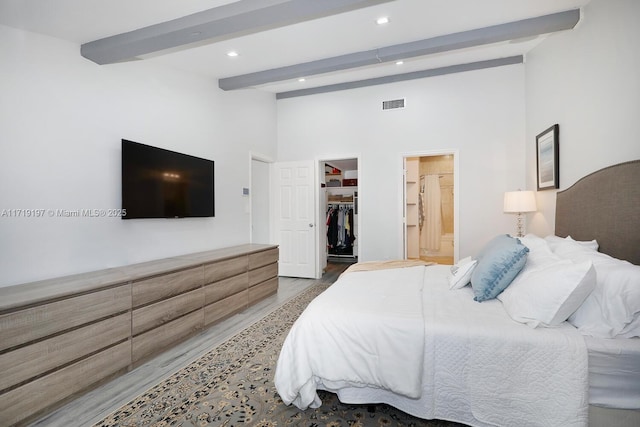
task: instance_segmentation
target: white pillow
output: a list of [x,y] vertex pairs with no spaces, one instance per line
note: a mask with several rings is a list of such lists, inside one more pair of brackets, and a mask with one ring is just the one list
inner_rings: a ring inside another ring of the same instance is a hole
[[449,281],[450,289],[460,289],[464,287],[470,283],[472,273],[475,268],[477,264],[477,260],[475,260],[470,257],[467,257],[462,259],[456,264],[451,267],[449,276],[448,277]]
[[599,245],[597,241],[594,239],[595,240],[585,241],[578,241],[574,240],[570,235],[568,236],[567,236],[566,240],[577,243],[583,247],[596,251],[599,249]]
[[640,336],[640,271],[640,267],[630,263],[584,247],[569,241],[558,246],[555,253],[574,262],[589,261],[593,262],[597,275],[596,288],[570,318],[569,322],[578,328],[583,334],[601,338],[630,337]]
[[534,234],[529,233],[524,236],[525,237],[520,238],[521,242],[530,249],[534,249],[538,247],[548,247],[548,242],[544,239]]
[[549,235],[544,238],[544,239],[549,245],[551,249],[555,251],[556,247],[560,244],[566,241],[564,240],[566,239],[555,235]]
[[554,254],[546,240],[532,234],[528,234],[521,239],[522,243],[530,249],[524,269],[519,275],[524,275],[528,271],[541,267],[547,264],[559,261],[562,258]]
[[567,236],[566,238],[562,238],[554,235],[549,235],[544,238],[547,242],[553,251],[560,245],[566,242],[573,242],[578,245],[582,247],[590,249],[596,252],[599,248],[599,244],[595,239],[590,241],[578,241],[574,240],[571,236]]
[[544,265],[538,268],[524,272],[515,279],[508,288],[496,297],[502,302],[505,309],[513,320],[533,327],[542,326],[556,326],[566,320],[581,305],[596,286],[596,275],[595,270],[591,262],[574,263],[568,260],[559,260]]

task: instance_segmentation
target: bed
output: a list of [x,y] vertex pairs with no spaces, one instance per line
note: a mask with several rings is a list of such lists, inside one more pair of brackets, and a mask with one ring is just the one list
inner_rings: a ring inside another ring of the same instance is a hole
[[495,237],[472,259],[461,260],[456,266],[424,265],[371,265],[375,269],[348,272],[309,305],[289,332],[279,357],[275,375],[275,385],[283,401],[303,409],[322,405],[316,390],[335,392],[341,401],[351,403],[386,403],[420,418],[456,421],[473,426],[640,426],[640,329],[640,266],[640,185],[640,160],[605,168],[582,179],[568,189],[557,193],[555,236]]

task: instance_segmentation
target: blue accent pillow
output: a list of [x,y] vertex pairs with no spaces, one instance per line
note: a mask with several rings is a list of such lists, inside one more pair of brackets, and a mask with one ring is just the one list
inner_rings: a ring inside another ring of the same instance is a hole
[[486,244],[484,248],[479,252],[476,258],[478,262],[474,271],[471,277],[471,283],[475,297],[474,300],[479,302],[496,298],[509,285],[522,269],[526,262],[529,249],[521,243],[519,239],[506,235],[498,235]]

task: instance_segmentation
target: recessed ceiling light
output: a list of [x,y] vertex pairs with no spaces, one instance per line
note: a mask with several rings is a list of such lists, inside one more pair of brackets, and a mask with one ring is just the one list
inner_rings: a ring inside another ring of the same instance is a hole
[[235,51],[231,51],[227,53],[227,56],[232,57],[237,57],[239,54]]
[[304,78],[300,78],[299,77],[298,82],[303,82],[307,80]]
[[387,17],[381,17],[376,20],[376,23],[379,25],[387,24],[389,22],[389,18]]
[[399,60],[394,64],[398,65],[402,65],[404,62],[401,60]]

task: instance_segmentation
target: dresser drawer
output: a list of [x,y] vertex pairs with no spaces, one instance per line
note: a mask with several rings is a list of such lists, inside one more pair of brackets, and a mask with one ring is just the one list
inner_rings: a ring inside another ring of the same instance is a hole
[[276,293],[278,288],[278,277],[274,277],[274,278],[267,280],[249,288],[249,306],[271,295]]
[[245,290],[204,307],[205,317],[205,325],[208,325],[231,315],[232,314],[244,309],[248,306],[248,290]]
[[92,322],[115,314],[124,312],[130,309],[130,285],[126,285],[112,288],[16,311],[11,313],[0,315],[0,350],[2,350],[23,344]]
[[277,263],[279,254],[278,252],[278,248],[274,248],[269,250],[255,253],[249,255],[249,269],[252,270],[264,266],[268,264]]
[[204,265],[205,284],[207,284],[218,281],[247,272],[248,270],[248,257],[245,255],[234,258]]
[[180,295],[145,306],[134,310],[132,316],[132,333],[134,336],[146,331],[152,329],[190,312],[197,310],[203,306],[204,298],[204,290],[199,288]]
[[247,271],[239,275],[228,278],[205,286],[205,304],[209,304],[213,303],[242,291],[247,290],[249,282]]
[[277,264],[270,264],[263,267],[258,268],[249,272],[249,287],[253,286],[259,283],[277,276],[278,272],[278,268]]
[[126,339],[130,336],[131,324],[130,313],[126,313],[40,341],[0,355],[0,391],[52,370],[104,348]]
[[203,328],[204,324],[203,309],[198,310],[157,327],[134,337],[132,341],[132,362],[136,362],[167,349],[172,345],[187,338]]
[[168,298],[202,286],[204,282],[203,277],[203,268],[202,266],[154,277],[132,283],[132,302],[134,308],[152,302]]
[[131,341],[126,341],[66,367],[9,391],[3,394],[0,399],[0,425],[9,426],[17,423],[24,419],[40,412],[44,409],[83,390],[96,383],[124,369],[129,365],[131,352]]

